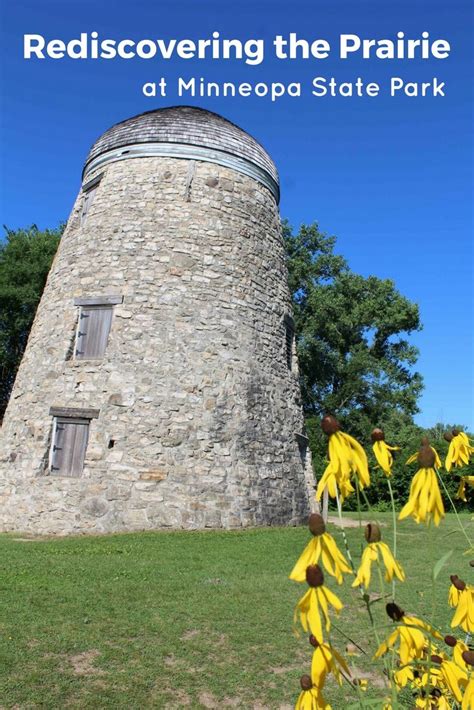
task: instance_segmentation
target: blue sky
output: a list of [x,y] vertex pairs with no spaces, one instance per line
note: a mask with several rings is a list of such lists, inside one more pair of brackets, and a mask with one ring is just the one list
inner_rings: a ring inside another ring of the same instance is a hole
[[[337,247],[355,272],[393,279],[401,292],[420,306],[424,330],[411,337],[420,350],[418,368],[426,379],[419,424],[459,422],[474,429],[473,362],[472,127],[471,0],[385,0],[263,1],[217,2],[144,0],[105,2],[86,0],[18,0],[3,4],[2,41],[3,60],[2,93],[1,223],[13,228],[33,223],[49,228],[67,217],[80,185],[81,167],[92,141],[111,124],[142,111],[179,103],[196,104],[222,114],[258,138],[274,158],[280,173],[282,188],[281,213],[294,225],[317,220],[323,230],[338,237]],[[253,67],[241,61],[191,60],[23,60],[23,34],[32,33],[68,40],[95,29],[102,38],[209,38],[214,30],[229,38],[263,38],[266,43],[266,61]],[[371,39],[394,38],[398,30],[415,39],[427,30],[432,38],[446,38],[452,46],[449,60],[364,60],[355,56],[342,62],[338,55],[338,36],[344,32]],[[173,88],[177,77],[239,82],[302,82],[304,96],[271,101],[260,98],[179,98]],[[331,56],[324,60],[278,60],[273,56],[271,43],[275,35],[292,33],[309,40],[324,38],[332,44]],[[310,84],[314,76],[335,77],[337,81],[369,80],[381,84],[381,95],[373,98],[312,97]],[[408,81],[430,81],[435,77],[446,83],[446,97],[390,97],[385,87],[393,75]],[[166,99],[143,97],[140,86],[164,76],[170,89]]]

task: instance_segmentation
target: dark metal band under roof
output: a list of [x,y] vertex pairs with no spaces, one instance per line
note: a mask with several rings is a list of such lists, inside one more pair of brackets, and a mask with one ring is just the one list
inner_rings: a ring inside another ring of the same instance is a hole
[[83,175],[83,179],[99,166],[111,161],[156,155],[202,160],[227,166],[252,177],[266,186],[279,201],[279,180],[275,165],[263,147],[251,136],[234,124],[214,113],[195,107],[177,106],[144,113],[112,126],[93,145],[86,160]]

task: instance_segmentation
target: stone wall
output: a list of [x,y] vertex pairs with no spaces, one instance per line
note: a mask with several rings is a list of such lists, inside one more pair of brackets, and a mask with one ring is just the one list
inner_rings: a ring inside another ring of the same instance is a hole
[[[0,528],[59,534],[171,527],[196,528],[300,523],[308,509],[306,479],[311,476],[309,459],[303,464],[297,438],[303,425],[295,354],[291,371],[287,364],[284,318],[291,310],[279,217],[275,200],[266,188],[243,174],[213,164],[168,158],[144,157],[107,164],[84,224],[80,226],[84,193],[77,198],[39,307],[3,425],[0,466]],[[48,461],[52,428],[51,406],[99,408],[99,417],[91,421],[85,465],[81,478],[50,476]],[[79,312],[73,298],[112,295],[123,295],[123,302],[115,307],[105,358],[99,361],[74,360],[74,344]]]

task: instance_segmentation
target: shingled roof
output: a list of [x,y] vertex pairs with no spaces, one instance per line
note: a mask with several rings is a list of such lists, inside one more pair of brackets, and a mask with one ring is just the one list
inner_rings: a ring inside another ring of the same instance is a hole
[[175,143],[191,145],[222,151],[251,162],[266,172],[278,186],[279,180],[275,165],[263,147],[251,136],[236,125],[217,114],[197,107],[185,106],[174,106],[146,112],[116,124],[103,133],[92,146],[85,163],[84,172],[92,161],[102,154],[112,150],[139,143]]

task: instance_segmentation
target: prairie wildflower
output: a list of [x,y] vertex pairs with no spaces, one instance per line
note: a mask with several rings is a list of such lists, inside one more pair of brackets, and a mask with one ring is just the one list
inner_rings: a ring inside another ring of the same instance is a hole
[[389,446],[385,441],[385,434],[383,430],[376,427],[371,433],[371,437],[373,444],[373,451],[378,464],[388,478],[392,475],[393,456],[391,452],[400,450],[400,447]]
[[452,710],[452,706],[446,698],[442,695],[438,689],[434,689],[429,697],[424,696],[420,696],[416,698],[414,708],[419,708],[423,710]]
[[474,633],[474,588],[467,584],[456,575],[450,577],[452,582],[448,599],[449,604],[456,609],[455,613],[451,622],[451,628],[459,626],[467,633]]
[[469,439],[465,433],[455,429],[445,434],[444,435],[445,440],[450,443],[445,461],[445,469],[449,472],[454,464],[455,467],[461,467],[469,464],[470,456],[474,451],[474,447],[470,445]]
[[400,581],[405,581],[405,574],[400,564],[395,559],[386,543],[381,542],[381,532],[379,526],[374,524],[367,524],[365,532],[365,537],[368,543],[363,552],[360,566],[358,570],[356,578],[352,585],[353,587],[362,586],[368,589],[371,578],[371,567],[372,563],[382,561],[385,567],[385,578],[387,582],[391,582],[395,575]]
[[469,651],[469,647],[463,641],[456,639],[454,636],[448,635],[444,639],[445,643],[453,649],[452,654],[453,660],[459,668],[465,672],[469,670],[468,666],[465,661],[463,655],[464,653]]
[[386,607],[387,615],[399,624],[396,628],[389,636],[379,647],[376,652],[375,659],[383,656],[390,648],[394,648],[398,641],[399,645],[398,653],[402,665],[410,664],[413,660],[422,658],[427,646],[430,650],[430,643],[428,642],[427,635],[439,639],[443,637],[429,625],[416,617],[408,615],[394,603],[389,603]]
[[424,522],[428,522],[432,519],[437,526],[445,515],[444,507],[437,479],[437,475],[434,467],[436,464],[436,453],[432,447],[425,443],[422,446],[418,454],[418,462],[420,467],[412,480],[410,488],[409,500],[402,509],[399,515],[399,520],[401,520],[411,515],[417,523]]
[[[425,706],[429,708],[438,708],[443,707],[452,708],[452,701],[460,702],[462,698],[462,687],[467,681],[467,674],[443,653],[437,652],[424,659],[423,665],[419,664],[411,682],[411,689],[418,693],[419,700],[423,701],[429,698],[433,704]],[[421,702],[416,706],[424,707]]]
[[314,538],[307,545],[294,567],[289,577],[293,580],[298,582],[302,582],[306,580],[306,570],[308,566],[318,564],[321,559],[323,565],[328,574],[334,576],[340,585],[343,580],[343,574],[352,574],[352,570],[344,556],[339,550],[334,539],[330,534],[326,532],[326,527],[322,516],[318,514],[311,514],[309,521],[309,528]]
[[472,673],[471,677],[466,686],[464,692],[461,708],[464,710],[473,710],[474,706],[474,673]]
[[324,699],[319,688],[313,685],[312,681],[309,675],[303,675],[300,680],[301,691],[295,706],[295,710],[331,710],[331,706]]
[[467,502],[466,491],[466,484],[474,488],[474,475],[469,475],[465,476],[461,476],[458,489],[455,497],[464,501]]
[[328,454],[329,462],[319,482],[316,493],[316,500],[319,501],[326,486],[330,496],[336,498],[339,490],[342,501],[355,490],[350,480],[351,474],[355,476],[361,489],[371,484],[367,458],[364,450],[357,440],[340,430],[340,425],[336,418],[331,415],[326,415],[321,422],[321,426],[325,434],[329,436],[328,447]]
[[323,618],[326,631],[329,631],[331,624],[328,612],[328,607],[332,606],[338,614],[343,607],[343,604],[334,593],[324,586],[324,575],[319,565],[309,565],[306,570],[306,580],[310,588],[295,606],[294,620],[295,624],[299,615],[301,624],[305,632],[309,632],[316,638],[318,642],[323,642],[323,629],[322,616]]
[[465,687],[461,706],[462,710],[473,710],[474,706],[474,651],[466,650],[462,652],[462,658],[468,670],[468,680]]
[[[421,441],[421,448],[428,446],[432,451],[435,457],[434,466],[439,469],[442,465],[441,460],[438,453],[435,448],[431,446],[429,441],[427,437],[423,437]],[[417,461],[418,461],[419,451],[411,455],[406,461],[406,465],[409,465]]]
[[342,683],[342,672],[345,672],[347,676],[350,676],[350,671],[343,657],[329,643],[319,642],[314,635],[311,635],[309,640],[314,649],[311,668],[311,678],[314,685],[318,687],[322,687],[328,673],[332,673],[340,686]]

